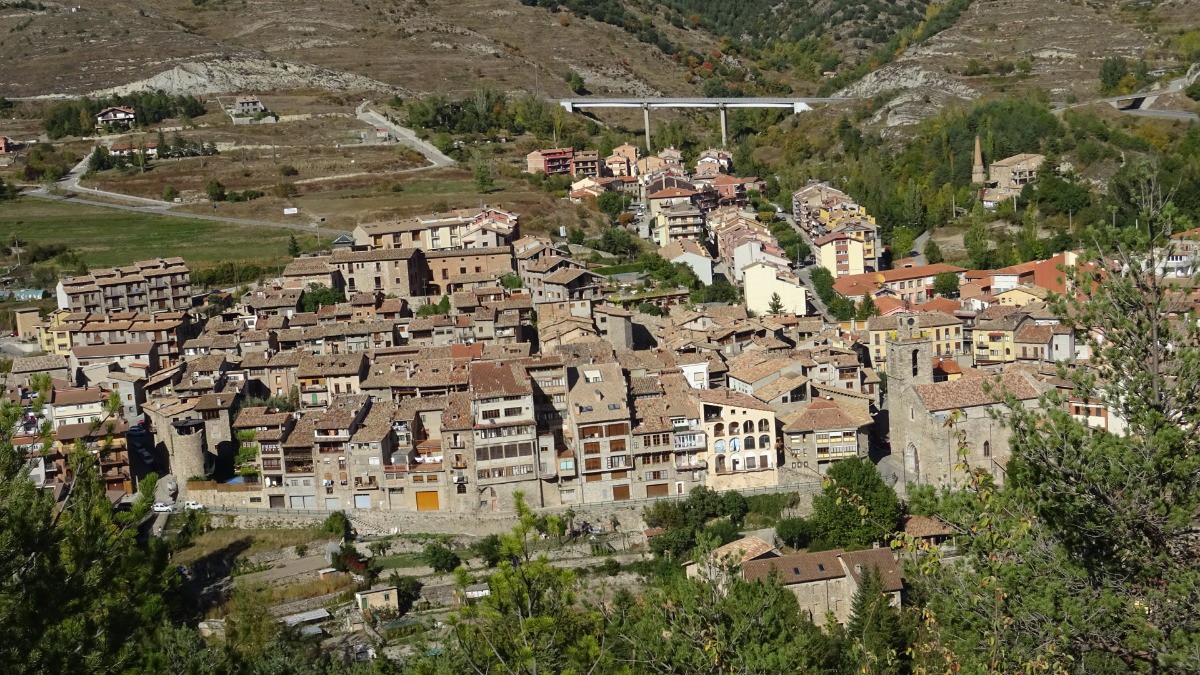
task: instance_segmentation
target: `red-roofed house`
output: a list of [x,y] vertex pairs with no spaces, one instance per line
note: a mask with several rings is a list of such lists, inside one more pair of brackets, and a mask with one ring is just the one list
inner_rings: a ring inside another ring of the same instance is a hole
[[933,284],[935,276],[944,272],[954,272],[961,280],[965,269],[951,265],[941,263],[901,269],[886,270],[882,272],[843,276],[835,280],[834,289],[843,296],[856,302],[860,301],[869,294],[889,293],[903,300],[911,302],[923,302],[933,297]]

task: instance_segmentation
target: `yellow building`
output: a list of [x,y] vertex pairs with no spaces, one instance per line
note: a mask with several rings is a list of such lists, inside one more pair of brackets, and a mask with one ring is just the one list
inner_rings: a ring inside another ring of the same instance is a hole
[[1022,285],[1003,292],[996,295],[997,301],[1002,305],[1018,307],[1022,307],[1033,302],[1045,300],[1048,295],[1048,291],[1040,287],[1027,285]]
[[834,233],[817,239],[814,243],[817,249],[817,257],[818,263],[836,277],[854,274],[862,274],[866,271],[864,265],[864,249],[863,242],[845,233]]
[[78,322],[68,322],[67,317],[71,316],[71,312],[60,309],[51,312],[47,318],[38,325],[37,330],[38,340],[42,350],[46,353],[61,356],[66,356],[70,354],[72,346],[71,335],[72,331],[78,328]]
[[940,357],[953,357],[967,353],[963,343],[963,325],[960,319],[942,312],[927,312],[911,314],[894,314],[886,316],[873,317],[867,321],[869,348],[873,366],[877,372],[887,372],[887,354],[886,343],[888,339],[896,339],[897,329],[900,321],[915,327],[915,335],[933,340],[933,355]]
[[1017,332],[1024,323],[1033,321],[1026,314],[1014,313],[999,318],[977,322],[974,328],[974,350],[976,363],[983,364],[1010,363],[1016,361],[1017,353],[1015,346]]

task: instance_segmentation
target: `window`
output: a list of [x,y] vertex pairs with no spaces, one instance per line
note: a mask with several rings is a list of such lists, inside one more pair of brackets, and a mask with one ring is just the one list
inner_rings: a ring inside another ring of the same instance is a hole
[[759,421],[758,426],[758,431],[763,432],[770,431],[769,424],[767,420],[764,419]]
[[503,412],[504,416],[509,417],[518,416],[522,413],[522,408],[505,408]]
[[481,417],[486,420],[497,419],[499,418],[501,414],[499,410],[482,410],[481,413]]
[[745,466],[748,470],[756,468],[756,458],[753,456],[746,457],[746,462]]
[[759,439],[759,449],[768,449],[771,445],[771,438],[767,435],[762,435]]
[[990,441],[984,441],[983,446],[983,455],[986,459],[991,456]]
[[755,440],[753,436],[747,436],[744,441],[744,445],[745,449],[750,450],[756,449]]

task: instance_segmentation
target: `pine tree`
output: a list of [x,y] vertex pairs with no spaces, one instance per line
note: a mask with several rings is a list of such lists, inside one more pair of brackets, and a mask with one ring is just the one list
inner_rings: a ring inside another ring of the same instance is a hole
[[301,252],[300,246],[295,235],[294,234],[289,236],[288,251],[288,255],[294,258],[299,256]]
[[867,293],[857,307],[855,318],[860,321],[864,321],[871,318],[879,315],[879,311],[872,295]]
[[769,302],[768,311],[770,314],[777,315],[782,313],[784,309],[781,298],[778,293],[773,293]]

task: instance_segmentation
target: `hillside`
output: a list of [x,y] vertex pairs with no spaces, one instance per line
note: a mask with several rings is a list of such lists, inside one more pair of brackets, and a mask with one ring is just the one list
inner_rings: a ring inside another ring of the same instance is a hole
[[[564,77],[573,70],[581,74],[592,91],[650,94],[695,92],[686,69],[660,50],[640,42],[619,27],[511,0],[468,0],[432,4],[421,0],[345,0],[334,3],[296,3],[268,0],[246,4],[220,0],[167,0],[150,4],[97,0],[73,12],[66,3],[46,2],[42,11],[6,7],[0,10],[0,20],[10,28],[0,35],[0,96],[77,95],[115,88],[149,79],[148,85],[175,88],[178,92],[211,93],[250,89],[307,87],[351,91],[368,89],[465,94],[482,85],[507,90],[535,89],[555,96],[570,93]],[[660,30],[673,44],[704,52],[715,47],[715,40],[705,32],[679,30],[667,24]]]

